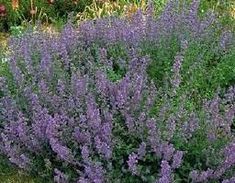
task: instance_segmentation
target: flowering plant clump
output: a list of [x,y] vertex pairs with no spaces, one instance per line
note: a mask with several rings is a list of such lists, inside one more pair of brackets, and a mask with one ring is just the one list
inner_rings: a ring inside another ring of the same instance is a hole
[[[214,16],[210,14],[203,20],[199,19],[197,15],[199,1],[194,0],[189,7],[177,8],[177,1],[170,1],[160,18],[156,19],[153,15],[153,10],[150,3],[147,13],[137,12],[131,19],[115,18],[108,18],[85,22],[76,28],[69,22],[58,36],[53,37],[39,31],[34,32],[28,31],[22,36],[11,39],[9,46],[11,51],[8,64],[9,73],[0,79],[0,153],[8,157],[9,161],[21,168],[32,173],[36,172],[47,182],[53,181],[58,183],[75,182],[79,183],[130,182],[156,182],[160,183],[181,182],[204,182],[208,181],[217,182],[228,182],[234,180],[234,138],[233,127],[235,111],[235,92],[234,87],[226,88],[216,91],[221,82],[213,83],[210,91],[212,96],[208,97],[201,90],[209,77],[204,72],[203,79],[199,86],[196,80],[205,70],[211,73],[218,70],[218,66],[226,68],[232,64],[233,37],[232,33],[224,32],[221,37],[218,25]],[[219,56],[223,63],[218,62],[211,64],[211,58],[215,56]],[[230,79],[234,73],[225,76],[225,81],[232,85]],[[191,86],[198,96],[198,99],[190,92]],[[198,54],[209,44],[209,50]],[[208,63],[212,68],[208,70]]]

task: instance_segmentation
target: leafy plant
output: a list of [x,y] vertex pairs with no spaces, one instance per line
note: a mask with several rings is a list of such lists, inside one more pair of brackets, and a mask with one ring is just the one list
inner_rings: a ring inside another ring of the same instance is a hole
[[44,182],[154,182],[221,182],[225,183],[234,179],[234,141],[235,93],[233,79],[234,72],[228,69],[234,66],[234,36],[230,31],[221,32],[214,15],[208,13],[206,17],[201,18],[198,11],[200,1],[194,0],[187,6],[181,7],[175,0],[168,3],[160,16],[156,18],[151,4],[147,7],[146,12],[138,11],[128,18],[118,17],[109,17],[82,22],[77,28],[70,21],[56,37],[39,30],[29,30],[19,37],[12,37],[9,43],[9,61],[4,64],[0,85],[0,151],[9,161],[25,171],[41,176]]

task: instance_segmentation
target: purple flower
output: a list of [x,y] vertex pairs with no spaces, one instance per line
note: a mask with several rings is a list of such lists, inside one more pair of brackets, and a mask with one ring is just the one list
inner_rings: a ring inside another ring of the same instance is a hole
[[171,178],[172,180],[171,175],[171,168],[168,162],[163,160],[161,163],[161,177],[158,182],[161,183],[170,183],[172,181]]
[[227,179],[222,181],[222,183],[235,183],[235,177],[231,177],[233,178]]
[[103,168],[100,163],[94,163],[92,164],[86,165],[85,168],[85,173],[87,176],[89,181],[87,182],[102,183],[104,182],[104,178],[105,170],[104,172]]
[[74,73],[73,74],[71,78],[71,83],[74,94],[76,97],[80,97],[85,95],[87,90],[87,84],[86,77],[81,77],[79,78],[78,74]]
[[74,135],[76,141],[80,144],[90,144],[91,142],[91,135],[89,131],[80,131],[82,130],[78,127],[75,127],[73,135]]
[[161,150],[163,155],[163,159],[167,161],[170,161],[173,156],[173,155],[175,151],[175,147],[174,149],[173,144],[163,143],[165,144],[162,144]]
[[194,170],[190,173],[190,177],[193,181],[194,182],[206,182],[210,179],[213,178],[213,173],[214,171],[210,169],[205,170],[207,171],[203,171],[199,173],[198,171]]
[[102,141],[101,140],[97,135],[94,139],[96,147],[98,151],[102,156],[103,154],[105,158],[110,159],[112,154],[112,151],[108,144]]
[[73,155],[71,151],[68,147],[64,146],[61,144],[60,143],[57,139],[51,138],[50,140],[50,144],[52,149],[56,154],[57,152],[57,156],[61,159],[69,162],[72,162],[74,159]]
[[219,46],[225,51],[227,50],[229,46],[233,43],[234,39],[233,34],[231,32],[227,31],[223,32],[220,39]]
[[143,159],[146,154],[146,144],[147,143],[143,142],[139,145],[138,151],[137,149],[138,159],[142,160],[140,159]]
[[101,120],[99,108],[98,109],[94,98],[92,95],[88,95],[86,98],[87,112],[87,116],[89,128],[92,129],[92,130],[94,134],[99,133],[97,132],[101,130]]
[[138,174],[137,167],[138,159],[138,155],[134,153],[131,153],[129,156],[127,163],[129,168],[129,169],[133,175],[137,175]]
[[68,176],[59,170],[55,168],[54,171],[54,175],[55,173],[54,178],[54,182],[57,183],[68,183]]
[[175,56],[173,67],[172,72],[173,70],[173,75],[171,83],[172,83],[173,89],[174,91],[173,92],[175,93],[181,82],[181,77],[180,73],[181,67],[184,57],[182,55],[179,55]]
[[190,172],[190,177],[194,182],[198,182],[196,181],[199,175],[198,171],[194,170]]
[[82,146],[81,149],[81,155],[83,159],[83,161],[87,163],[88,161],[89,163],[90,158],[89,160],[90,153],[89,152],[89,148],[86,146]]
[[150,144],[153,151],[154,152],[158,155],[160,156],[161,152],[159,148],[160,144],[160,139],[157,131],[156,124],[155,120],[154,119],[150,119],[147,121],[148,135],[148,140]]
[[81,177],[80,177],[78,181],[75,183],[89,183],[89,180],[87,178]]
[[176,151],[176,152],[173,156],[172,168],[175,169],[180,167],[182,163],[183,155],[184,153],[181,151]]

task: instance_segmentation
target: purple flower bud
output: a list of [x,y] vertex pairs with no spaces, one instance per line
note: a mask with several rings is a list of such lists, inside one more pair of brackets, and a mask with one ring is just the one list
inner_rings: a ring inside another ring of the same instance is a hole
[[138,156],[137,154],[133,153],[132,152],[129,156],[129,158],[127,162],[128,164],[129,169],[133,175],[134,175],[138,174],[137,170]]
[[176,152],[173,157],[172,168],[175,169],[180,167],[181,165],[183,156],[183,152],[181,151],[176,151]]

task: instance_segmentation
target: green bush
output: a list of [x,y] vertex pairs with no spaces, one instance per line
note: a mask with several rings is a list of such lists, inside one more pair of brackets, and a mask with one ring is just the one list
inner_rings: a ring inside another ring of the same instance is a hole
[[12,26],[20,25],[24,22],[34,21],[34,22],[38,20],[43,22],[50,23],[55,23],[61,19],[65,21],[69,13],[73,12],[82,12],[85,8],[87,6],[91,3],[92,0],[81,0],[76,4],[73,3],[73,1],[69,1],[59,0],[55,1],[53,4],[49,4],[48,1],[44,0],[36,0],[33,8],[37,9],[37,11],[33,18],[31,14],[30,15],[31,5],[31,1],[29,0],[19,1],[19,7],[17,10],[13,10],[12,6],[12,2],[8,0],[0,0],[0,4],[2,4],[6,7],[7,13],[6,17],[2,18],[1,19],[1,23],[0,30],[1,32],[4,28],[8,30]]

